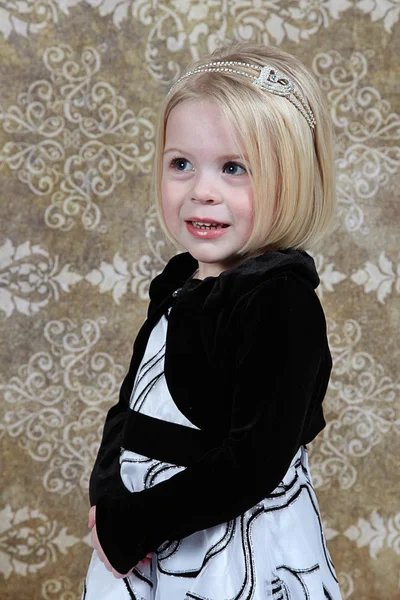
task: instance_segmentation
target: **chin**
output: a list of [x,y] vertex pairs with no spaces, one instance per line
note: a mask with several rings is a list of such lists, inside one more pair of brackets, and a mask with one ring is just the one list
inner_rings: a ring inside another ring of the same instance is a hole
[[188,251],[197,259],[207,263],[212,262],[224,261],[226,258],[226,254],[219,252],[214,248],[198,248],[189,246]]
[[229,265],[234,264],[240,260],[240,257],[236,256],[217,255],[217,254],[197,252],[191,252],[192,256],[199,262],[212,265],[212,264],[225,265],[225,268],[229,268]]

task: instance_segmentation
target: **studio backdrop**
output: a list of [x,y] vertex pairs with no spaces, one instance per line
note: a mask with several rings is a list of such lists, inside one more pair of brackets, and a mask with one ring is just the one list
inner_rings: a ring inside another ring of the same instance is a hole
[[231,40],[252,40],[279,47],[296,55],[311,69],[327,97],[335,130],[338,212],[334,231],[313,253],[321,278],[319,294],[327,315],[334,366],[325,405],[327,427],[310,446],[310,464],[332,556],[345,600],[393,600],[400,597],[400,519],[399,480],[400,390],[398,350],[400,311],[400,177],[400,103],[398,80],[400,69],[400,3],[390,0],[0,0],[0,438],[1,464],[0,533],[0,596],[2,600],[79,600],[91,549],[87,523],[89,478],[107,409],[117,401],[119,386],[129,365],[133,341],[146,313],[149,283],[176,251],[164,239],[151,205],[150,188],[157,111],[170,86],[192,60]]

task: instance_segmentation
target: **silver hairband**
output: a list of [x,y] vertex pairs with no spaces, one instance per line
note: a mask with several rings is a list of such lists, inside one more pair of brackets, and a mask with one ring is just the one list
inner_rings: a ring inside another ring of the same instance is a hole
[[[187,72],[176,81],[168,92],[168,96],[174,88],[179,82],[188,77],[195,74],[205,72],[223,72],[236,73],[253,79],[253,85],[274,94],[287,98],[299,111],[304,117],[312,130],[314,129],[316,122],[314,115],[308,103],[293,82],[284,74],[271,66],[263,66],[237,61],[215,61],[207,63]],[[245,71],[232,68],[232,66],[239,66],[251,68],[261,72],[258,76],[252,74]]]

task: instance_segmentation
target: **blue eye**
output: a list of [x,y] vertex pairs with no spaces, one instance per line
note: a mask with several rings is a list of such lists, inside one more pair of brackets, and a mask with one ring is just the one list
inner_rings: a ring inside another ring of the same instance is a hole
[[[170,164],[170,168],[177,170],[179,172],[184,172],[188,171],[193,170],[192,164],[186,159],[182,157],[176,157],[171,160]],[[245,174],[246,172],[245,168],[238,164],[234,162],[230,161],[224,165],[223,170],[224,172],[227,168],[231,170],[227,173],[233,175],[238,175]],[[243,171],[238,173],[235,169],[240,169]],[[188,166],[186,165],[190,165],[190,168],[184,168]]]
[[173,158],[170,163],[170,167],[178,170],[179,171],[184,171],[188,169],[182,168],[183,169],[179,168],[186,163],[191,164],[188,160],[184,158],[179,157],[177,158]]
[[246,173],[246,170],[240,165],[234,162],[229,162],[224,166],[224,170],[227,167],[231,168],[230,167],[242,169],[242,172],[244,173],[235,173],[231,171],[230,170],[229,174],[234,175]]

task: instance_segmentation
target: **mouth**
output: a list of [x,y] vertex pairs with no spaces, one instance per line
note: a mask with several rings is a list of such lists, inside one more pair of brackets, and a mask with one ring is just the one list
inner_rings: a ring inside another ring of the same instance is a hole
[[210,221],[201,221],[189,220],[185,222],[192,224],[191,225],[197,229],[211,230],[212,229],[221,229],[229,227],[229,225],[227,224],[217,222],[212,220]]

